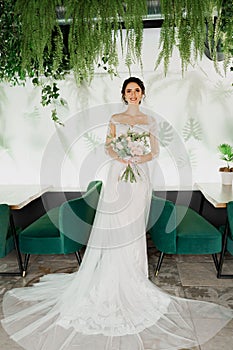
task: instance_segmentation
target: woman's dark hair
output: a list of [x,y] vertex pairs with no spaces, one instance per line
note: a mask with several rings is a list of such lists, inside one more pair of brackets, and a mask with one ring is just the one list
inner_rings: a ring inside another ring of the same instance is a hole
[[130,77],[124,81],[121,91],[123,102],[124,100],[125,104],[129,104],[128,103],[125,99],[125,91],[128,84],[133,82],[134,83],[138,84],[142,91],[142,95],[146,96],[145,95],[145,88],[144,84],[139,78],[135,77]]

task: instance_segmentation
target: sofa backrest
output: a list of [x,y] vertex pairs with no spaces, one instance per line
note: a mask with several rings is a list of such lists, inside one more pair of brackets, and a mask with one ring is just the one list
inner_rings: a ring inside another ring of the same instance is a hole
[[147,229],[150,234],[151,238],[158,250],[162,251],[166,251],[172,254],[176,252],[176,209],[175,205],[171,201],[160,198],[152,194],[151,204],[148,222]]
[[82,246],[87,244],[91,230],[94,220],[99,199],[102,185],[102,181],[95,181],[88,185],[87,191],[83,196],[76,199],[70,200],[62,204],[59,211],[59,223],[60,233],[64,240],[64,244],[67,244],[66,240],[72,240],[79,243],[81,247]]

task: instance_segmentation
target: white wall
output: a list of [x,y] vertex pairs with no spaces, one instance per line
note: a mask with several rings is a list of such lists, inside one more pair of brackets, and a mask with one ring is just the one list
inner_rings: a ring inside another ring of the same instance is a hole
[[[49,183],[55,186],[74,187],[84,187],[89,179],[105,176],[107,159],[103,151],[103,144],[108,120],[111,114],[124,108],[120,93],[122,81],[130,75],[121,58],[117,76],[112,79],[104,70],[98,69],[91,84],[77,87],[72,75],[59,84],[62,96],[68,102],[67,107],[59,107],[58,111],[61,119],[65,126],[56,125],[50,118],[51,107],[41,107],[39,88],[34,88],[29,81],[25,87],[12,87],[1,84],[0,89],[0,183],[25,184]],[[154,115],[158,120],[159,137],[165,131],[162,142],[167,146],[162,145],[159,159],[154,163],[152,174],[154,186],[161,185],[187,185],[197,182],[214,182],[220,180],[218,169],[223,163],[219,158],[217,147],[220,143],[228,142],[233,144],[233,103],[232,74],[229,70],[226,76],[217,74],[212,63],[206,56],[194,67],[190,67],[182,78],[178,54],[174,52],[168,74],[164,77],[162,65],[154,72],[154,66],[158,52],[159,30],[147,28],[144,32],[143,53],[143,73],[138,65],[132,66],[132,74],[144,79],[146,87],[146,99],[142,106],[145,111]]]

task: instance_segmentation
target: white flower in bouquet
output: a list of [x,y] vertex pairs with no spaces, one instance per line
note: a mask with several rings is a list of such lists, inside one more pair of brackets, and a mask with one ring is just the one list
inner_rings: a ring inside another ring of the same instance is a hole
[[[112,138],[114,137],[108,136],[112,139],[109,143],[120,158],[127,160],[132,159],[132,163],[133,161],[133,157],[137,157],[146,154],[150,152],[149,133],[147,132],[137,133],[133,131],[129,128],[126,134],[121,134],[117,137]],[[137,181],[136,179],[135,172],[139,177],[140,174],[136,164],[134,163],[132,164],[128,164],[120,177],[120,180],[127,181],[129,180],[132,183]]]

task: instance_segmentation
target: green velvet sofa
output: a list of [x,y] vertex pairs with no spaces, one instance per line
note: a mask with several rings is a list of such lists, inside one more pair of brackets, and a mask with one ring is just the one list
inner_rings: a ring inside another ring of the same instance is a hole
[[215,264],[216,270],[218,267],[217,253],[221,252],[222,244],[222,236],[218,229],[215,227],[204,218],[192,209],[185,206],[176,205],[170,201],[152,195],[151,205],[148,223],[148,231],[155,246],[160,252],[160,254],[155,273],[157,275],[159,271],[165,254],[188,254],[192,255],[207,254],[211,254]]
[[[87,241],[89,236],[94,219],[97,206],[102,185],[102,181],[92,181],[88,186],[87,190],[84,195],[75,199],[68,201],[57,207],[50,210],[30,225],[20,232],[19,237],[19,246],[20,252],[25,254],[23,276],[26,275],[29,259],[31,254],[64,254],[75,253],[78,262],[81,263],[81,258],[80,251]],[[82,238],[86,236],[86,241]]]

